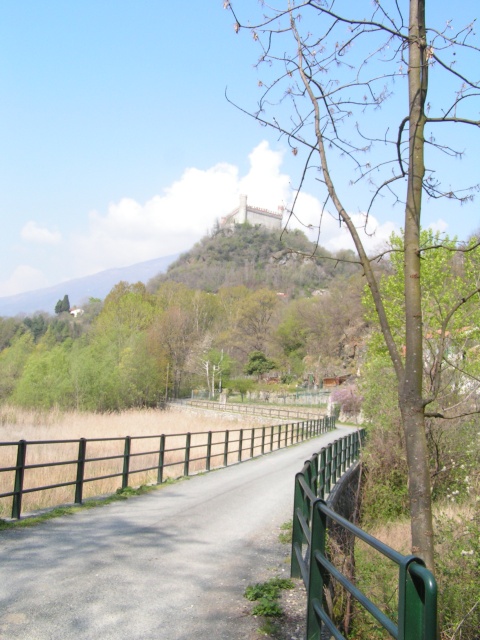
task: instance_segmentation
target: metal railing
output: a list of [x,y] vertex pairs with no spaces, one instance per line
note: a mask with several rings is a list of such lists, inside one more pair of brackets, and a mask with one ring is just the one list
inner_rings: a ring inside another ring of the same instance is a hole
[[[221,431],[115,438],[99,438],[72,440],[48,440],[38,441],[0,442],[0,459],[11,458],[11,463],[0,467],[0,499],[11,499],[11,517],[18,520],[21,516],[23,499],[25,495],[43,491],[50,491],[64,487],[72,487],[75,504],[82,504],[86,484],[120,477],[122,490],[128,487],[132,475],[151,474],[154,478],[152,484],[161,484],[167,476],[178,478],[244,461],[325,433],[335,428],[335,418],[327,418],[311,419],[279,425]],[[40,471],[57,469],[57,479],[46,484],[39,484]],[[110,448],[109,455],[98,455],[95,449],[106,444]],[[40,448],[43,456],[49,459],[35,462]],[[66,448],[68,457],[61,458],[61,449]],[[10,479],[12,490],[4,491]]]
[[[343,636],[330,618],[324,595],[324,588],[332,578],[342,585],[365,610],[396,640],[435,640],[437,636],[437,588],[434,576],[425,566],[421,559],[412,555],[403,555],[367,533],[341,516],[328,506],[326,499],[334,485],[341,476],[359,458],[361,437],[359,432],[336,441],[312,456],[305,464],[301,472],[296,475],[295,487],[291,566],[291,577],[302,577],[307,591],[307,640],[321,640],[323,628],[327,630],[335,640],[345,640]],[[336,568],[329,558],[327,550],[328,525],[332,522],[371,547],[398,567],[398,588],[397,621],[392,620],[349,579]]]
[[306,419],[316,418],[317,420],[319,416],[319,411],[304,409],[283,409],[277,406],[268,407],[256,405],[231,403],[224,403],[210,400],[188,399],[182,399],[180,400],[170,401],[172,404],[204,409],[249,415],[272,418],[289,419],[302,417]]

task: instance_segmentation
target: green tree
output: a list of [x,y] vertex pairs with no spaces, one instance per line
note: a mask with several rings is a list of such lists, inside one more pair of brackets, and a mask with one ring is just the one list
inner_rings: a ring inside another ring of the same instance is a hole
[[229,380],[226,384],[226,388],[239,393],[241,397],[241,401],[244,402],[245,395],[255,387],[254,383],[251,379],[245,378],[237,378]]
[[[425,424],[426,407],[433,401],[423,390],[422,258],[429,249],[420,245],[420,229],[423,195],[465,202],[472,197],[476,186],[460,185],[458,190],[452,189],[445,159],[461,155],[449,141],[440,142],[437,130],[457,125],[468,125],[478,128],[479,82],[468,77],[465,69],[478,67],[478,52],[473,23],[451,30],[450,16],[442,16],[436,5],[431,14],[432,23],[426,27],[426,0],[408,0],[408,17],[402,4],[389,0],[357,3],[299,0],[267,8],[260,2],[259,16],[242,23],[233,0],[224,4],[234,15],[236,32],[249,31],[261,47],[259,64],[261,97],[251,116],[285,136],[296,157],[302,160],[300,185],[317,163],[320,167],[317,184],[323,191],[319,200],[333,205],[338,220],[350,233],[369,288],[395,374],[409,471],[409,493],[413,552],[421,555],[430,568],[434,568],[432,507]],[[371,258],[367,254],[356,222],[348,208],[373,213],[378,207],[384,210],[388,196],[393,195],[392,204],[402,203],[405,213],[403,263],[404,274],[405,358],[395,341]],[[363,205],[365,182],[372,189]],[[469,293],[478,296],[478,286]],[[337,152],[342,162],[335,164]],[[371,110],[375,118],[366,118]],[[442,177],[448,186],[442,187]]]
[[263,352],[259,351],[254,351],[249,354],[248,361],[244,369],[245,373],[248,375],[256,375],[259,382],[263,375],[268,372],[276,368],[276,363],[272,360],[267,358]]
[[62,408],[70,408],[72,404],[72,390],[70,371],[70,352],[72,345],[72,341],[68,340],[50,347],[47,339],[42,339],[30,356],[12,395],[13,402],[23,407],[49,409],[55,406]]
[[15,387],[22,375],[25,366],[31,354],[35,348],[33,338],[30,332],[25,333],[19,333],[12,339],[11,344],[0,352],[0,400],[9,399]]
[[25,326],[29,329],[33,336],[35,342],[38,342],[41,337],[46,333],[48,326],[48,319],[42,314],[36,314],[33,316],[24,318],[23,322]]
[[56,305],[55,306],[55,313],[58,315],[62,313],[67,312],[67,314],[70,310],[70,304],[68,295],[66,294],[63,299],[57,301]]
[[278,297],[274,292],[267,289],[260,289],[252,293],[244,300],[240,310],[235,335],[236,348],[246,355],[252,350],[259,351],[265,351],[270,340],[270,336],[275,310],[278,304]]
[[0,352],[7,347],[11,345],[18,332],[22,333],[21,326],[21,321],[14,318],[10,318],[0,317]]
[[[422,366],[424,396],[429,407],[424,413],[427,418],[435,417],[452,419],[477,411],[474,399],[480,386],[480,355],[478,347],[480,339],[480,311],[477,288],[480,283],[480,252],[474,250],[477,241],[471,240],[460,254],[457,250],[457,240],[423,229],[420,234],[420,244],[422,248],[437,248],[423,251],[422,272],[423,361]],[[405,348],[405,309],[403,256],[404,250],[404,238],[393,233],[390,239],[391,255],[391,273],[382,277],[379,284],[380,292],[384,301],[387,318],[398,350],[402,352]],[[388,352],[382,332],[378,331],[372,337],[369,350],[370,357],[382,357],[388,360]],[[369,321],[380,330],[371,293],[367,288],[364,301]]]

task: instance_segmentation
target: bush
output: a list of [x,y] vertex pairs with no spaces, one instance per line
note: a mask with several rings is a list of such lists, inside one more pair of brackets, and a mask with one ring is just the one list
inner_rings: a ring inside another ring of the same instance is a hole
[[442,638],[460,638],[464,640],[478,640],[480,625],[480,517],[477,511],[476,515],[471,515],[462,521],[457,517],[447,517],[443,515],[438,516],[435,524],[437,548],[437,577],[439,597],[438,608],[442,633]]
[[278,601],[282,589],[290,589],[294,588],[294,583],[289,579],[275,577],[263,583],[258,583],[247,587],[243,595],[250,601],[258,601],[252,611],[252,615],[260,615],[266,617],[280,617],[283,613],[282,608]]

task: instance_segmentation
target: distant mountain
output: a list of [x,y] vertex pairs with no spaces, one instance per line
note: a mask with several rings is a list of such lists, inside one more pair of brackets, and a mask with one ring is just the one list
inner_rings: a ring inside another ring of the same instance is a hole
[[45,311],[53,315],[55,304],[67,294],[71,305],[79,306],[91,297],[103,299],[118,282],[123,281],[134,283],[140,281],[145,283],[155,276],[166,271],[169,265],[179,258],[177,254],[135,264],[127,267],[109,269],[89,276],[72,280],[47,288],[5,297],[0,297],[0,316],[14,316],[18,314],[31,314],[37,311]]

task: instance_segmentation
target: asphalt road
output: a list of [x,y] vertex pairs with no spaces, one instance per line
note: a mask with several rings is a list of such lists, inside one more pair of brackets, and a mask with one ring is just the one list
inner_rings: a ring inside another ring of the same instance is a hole
[[185,640],[245,640],[246,634],[242,613],[243,592],[247,583],[258,581],[257,576],[271,560],[271,534],[292,515],[294,476],[314,451],[352,430],[340,427],[334,432],[287,449],[283,449],[253,460],[176,483],[142,496],[49,521],[32,528],[0,532],[0,639],[45,640]]

